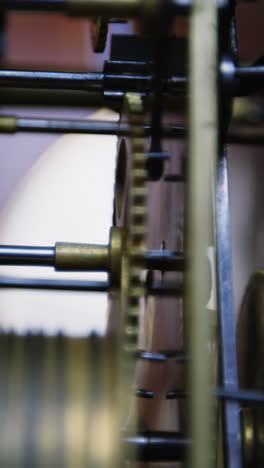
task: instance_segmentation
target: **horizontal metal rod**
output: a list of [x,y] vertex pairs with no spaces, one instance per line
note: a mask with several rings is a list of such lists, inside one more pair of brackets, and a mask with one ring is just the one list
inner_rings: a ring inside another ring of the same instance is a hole
[[26,10],[32,11],[30,10],[37,11],[43,11],[60,12],[65,10],[66,2],[65,0],[0,0],[0,9],[15,10],[28,11]]
[[158,250],[148,250],[145,254],[145,260],[147,269],[153,270],[170,271],[180,271],[184,270],[185,266],[185,259],[184,254],[167,250],[162,251]]
[[[116,0],[67,0],[0,0],[0,9],[27,11],[38,11],[63,12],[71,14],[75,16],[94,16],[100,15],[116,17],[137,17],[141,15],[142,8],[145,2],[150,0],[128,0],[124,1]],[[172,7],[175,13],[183,13],[187,12],[190,6],[189,0],[172,0]]]
[[[0,71],[0,88],[4,87],[13,88],[35,88],[57,90],[86,91],[90,93],[98,92],[102,93],[109,90],[112,92],[117,91],[125,92],[129,91],[144,92],[148,93],[152,90],[153,74],[124,73],[116,74],[89,72],[69,72],[47,71],[14,70],[6,69]],[[164,84],[164,91],[173,94],[184,94],[186,88],[187,78],[180,76],[170,76]]]
[[[24,88],[0,86],[0,100],[1,104],[12,105],[56,107],[60,106],[61,107],[96,107],[105,105],[111,107],[120,111],[123,104],[124,91],[120,90],[91,91],[60,89]],[[175,103],[177,103],[179,98],[177,95],[173,96],[174,95],[163,94],[163,103],[166,109],[175,109]],[[146,103],[151,105],[152,96],[140,91],[141,96],[144,97]]]
[[257,65],[259,66],[249,66],[237,67],[235,71],[235,77],[240,79],[247,80],[263,80],[264,78],[264,66]]
[[150,390],[144,389],[138,389],[135,391],[135,395],[140,398],[151,399],[154,397],[154,392]]
[[[10,115],[0,115],[0,133],[30,132],[47,133],[74,133],[95,134],[129,136],[129,125],[124,123],[110,122],[104,121],[82,120],[50,119],[18,117]],[[174,125],[172,126],[163,128],[163,134],[167,137],[172,137],[184,138],[186,135],[186,129],[180,125]],[[146,136],[150,135],[151,129],[151,125],[144,125]]]
[[125,453],[133,452],[137,454],[135,457],[137,461],[154,462],[183,461],[186,453],[190,445],[191,441],[185,437],[181,433],[169,432],[162,432],[156,431],[154,432],[143,432],[139,434],[130,436],[128,435],[122,438],[125,446]]
[[108,282],[104,281],[95,281],[73,280],[66,280],[35,278],[30,278],[10,277],[0,276],[0,289],[14,289],[41,290],[64,291],[97,292],[107,292],[109,287]]
[[161,350],[157,352],[143,351],[138,351],[135,357],[138,359],[156,362],[163,362],[168,360],[169,359],[174,360],[178,363],[186,363],[187,360],[188,362],[188,357],[184,351],[175,350],[171,350],[167,351],[165,350]]
[[216,393],[218,397],[222,398],[226,400],[238,401],[248,403],[256,403],[264,405],[264,392],[257,391],[251,390],[245,390],[231,391],[223,389],[223,390],[219,389]]
[[[0,245],[0,265],[37,266],[44,266],[55,267],[59,262],[56,258],[55,251],[57,251],[57,247],[50,247],[20,246]],[[74,258],[83,260],[82,250],[78,246],[84,247],[86,252],[88,251],[89,257],[93,266],[89,270],[89,265],[81,268],[81,270],[88,271],[108,271],[109,261],[106,250],[107,246],[96,246],[95,250],[93,245],[79,244],[62,244],[58,243],[57,246],[63,245],[67,245],[67,252],[63,254],[63,260],[60,264],[67,265],[69,257],[71,264],[69,268],[59,267],[59,270],[81,271],[80,270],[80,266],[76,260],[76,265],[72,265],[72,252],[74,248]],[[145,254],[146,269],[170,271],[180,271],[184,269],[185,261],[184,254],[167,250],[163,251],[157,250],[148,250]],[[98,257],[100,257],[100,269],[96,267]],[[94,251],[96,256],[94,262]],[[101,257],[101,250],[103,254]],[[91,249],[91,255],[89,252]]]
[[[0,70],[0,88],[4,87],[13,88],[32,88],[56,90],[63,90],[95,92],[120,92],[135,91],[149,94],[153,86],[153,74],[124,73],[115,74],[88,72],[67,72],[45,71],[11,70],[5,70]],[[234,77],[239,79],[242,84],[258,79],[262,80],[264,75],[264,66],[251,66],[249,67],[236,67]],[[180,95],[185,94],[188,80],[187,76],[170,76],[164,83],[164,92],[174,95]],[[236,90],[234,90],[234,95],[236,94]]]
[[0,246],[0,264],[3,265],[33,266],[47,266],[52,267],[54,264],[54,247],[24,246]]
[[[116,135],[118,134],[122,136],[128,135],[129,131],[129,126],[125,124],[120,125],[115,122],[109,122],[85,120],[76,120],[54,119],[31,119],[18,117],[16,120],[16,131],[20,132],[31,131],[29,132],[69,133],[101,134],[108,135]],[[1,116],[0,118],[0,131],[1,129]]]
[[[125,123],[110,122],[106,121],[61,119],[43,118],[38,118],[18,117],[10,115],[0,115],[0,133],[30,132],[35,133],[51,133],[58,134],[65,133],[88,134],[106,135],[129,136],[129,125]],[[247,129],[237,127],[230,130],[226,141],[231,144],[244,144],[257,145],[264,144],[264,138],[263,129],[245,128]],[[181,125],[170,125],[172,126],[163,127],[162,132],[164,137],[169,138],[185,138],[187,135],[187,129]],[[151,125],[145,125],[144,128],[146,137],[151,133]]]
[[[104,293],[109,291],[109,283],[106,281],[95,281],[54,279],[34,278],[28,278],[0,276],[0,289],[16,289],[39,290],[61,291],[92,292],[100,292]],[[152,284],[147,286],[147,294],[153,296],[168,296],[181,297],[183,294],[183,285],[170,282],[157,281]]]
[[65,72],[47,71],[10,70],[0,70],[0,86],[31,88],[61,89],[76,90],[85,90],[94,91],[101,90],[104,79],[104,73]]
[[[247,403],[252,403],[257,404],[264,405],[264,392],[257,391],[251,390],[231,390],[219,389],[214,392],[214,396],[221,399],[240,402]],[[166,393],[166,399],[171,399],[188,398],[189,393],[183,390],[174,390]]]

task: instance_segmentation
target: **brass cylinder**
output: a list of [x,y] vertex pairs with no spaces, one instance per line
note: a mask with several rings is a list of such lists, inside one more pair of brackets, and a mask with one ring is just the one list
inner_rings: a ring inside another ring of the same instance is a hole
[[139,16],[142,0],[67,0],[67,8],[70,15],[77,16],[96,16],[119,17],[130,17]]
[[124,246],[124,242],[125,234],[124,230],[117,227],[112,227],[110,231],[109,242],[110,267],[110,283],[111,287],[119,287],[120,283],[121,271],[121,257],[123,252]]
[[1,132],[6,133],[15,133],[17,129],[16,126],[16,117],[14,116],[3,115],[5,116],[0,116],[0,134]]
[[56,243],[55,248],[55,270],[72,271],[109,271],[110,265],[109,245],[95,245],[71,243]]

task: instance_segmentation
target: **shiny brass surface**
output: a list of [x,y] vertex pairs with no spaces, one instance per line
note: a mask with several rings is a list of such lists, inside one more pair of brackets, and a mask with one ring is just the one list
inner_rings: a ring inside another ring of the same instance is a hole
[[16,117],[14,116],[10,116],[6,115],[4,116],[0,116],[0,126],[1,132],[11,133],[15,133],[16,131]]
[[71,271],[109,271],[110,265],[109,246],[105,245],[68,243],[57,242],[55,246],[55,266],[56,270]]
[[[105,245],[91,244],[68,243],[58,242],[55,245],[55,256],[53,247],[41,249],[39,253],[34,247],[12,246],[1,246],[0,251],[0,263],[4,264],[31,265],[41,266],[39,265],[54,266],[57,271],[104,271],[109,273],[113,277],[109,279],[116,285],[119,282],[122,257],[125,253],[133,257],[132,263],[137,262],[140,257],[143,263],[139,270],[151,269],[165,272],[170,271],[183,271],[185,263],[185,257],[183,253],[166,250],[145,250],[140,240],[145,236],[146,227],[143,221],[146,215],[146,207],[144,206],[146,195],[145,187],[141,187],[139,181],[145,173],[145,169],[135,169],[135,178],[136,182],[131,193],[135,200],[135,204],[131,210],[131,219],[122,227],[113,226],[110,230],[110,237],[109,244]],[[135,240],[134,245],[132,240],[134,235]]]
[[122,255],[124,250],[125,238],[125,231],[120,229],[116,227],[112,227],[110,231],[109,245],[110,267],[110,288],[120,288],[120,281],[122,266]]
[[215,250],[215,239],[214,226],[215,218],[214,207],[215,181],[218,150],[217,77],[218,38],[217,33],[217,3],[210,0],[196,0],[192,5],[192,12],[190,18],[189,63],[190,82],[189,87],[189,145],[187,199],[187,250],[189,254],[186,297],[187,333],[189,346],[190,360],[188,370],[190,398],[189,403],[189,424],[190,436],[193,441],[189,454],[189,465],[193,468],[211,468],[216,465],[217,417],[216,406],[212,396],[212,387],[216,384],[217,372],[217,323],[216,302],[209,307],[207,293],[211,280],[205,260],[209,248]]

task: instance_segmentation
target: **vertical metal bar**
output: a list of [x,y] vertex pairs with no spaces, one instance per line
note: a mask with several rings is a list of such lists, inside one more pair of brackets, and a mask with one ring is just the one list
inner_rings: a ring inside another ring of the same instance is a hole
[[[217,264],[218,274],[218,293],[220,337],[222,386],[227,391],[238,391],[238,380],[236,346],[235,321],[232,287],[232,265],[229,210],[228,175],[228,171],[226,151],[225,150],[218,164],[218,168],[216,194],[216,231],[218,260]],[[225,466],[232,468],[242,468],[242,451],[240,425],[240,406],[238,401],[225,400],[223,404],[224,447],[225,451]]]
[[[217,319],[215,300],[212,299],[216,292],[212,290],[210,295],[211,282],[215,275],[213,256],[215,243],[214,236],[214,201],[215,177],[218,145],[217,138],[217,81],[218,59],[217,22],[217,2],[213,0],[194,0],[190,18],[189,67],[190,73],[189,96],[189,156],[188,160],[189,168],[188,189],[188,232],[187,247],[189,258],[189,267],[187,273],[187,290],[186,299],[187,305],[189,349],[190,356],[189,375],[189,411],[190,437],[193,442],[190,450],[188,463],[191,468],[209,468],[216,466],[215,459],[215,449],[216,413],[212,393],[212,386],[217,358],[215,335]],[[211,269],[208,260],[210,250],[211,254]]]

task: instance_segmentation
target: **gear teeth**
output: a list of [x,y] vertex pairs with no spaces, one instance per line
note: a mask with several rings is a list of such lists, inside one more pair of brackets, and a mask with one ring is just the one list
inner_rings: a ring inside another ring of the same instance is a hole
[[145,206],[134,206],[132,210],[131,211],[131,215],[134,216],[142,216],[146,217],[146,215],[147,211]]
[[140,225],[138,224],[140,223],[135,223],[133,227],[131,227],[131,236],[135,236],[140,237],[140,241],[141,240],[145,233],[145,227]]
[[139,318],[139,313],[138,308],[136,305],[135,307],[131,306],[130,309],[130,313],[129,318],[130,316],[131,320],[135,318],[133,317]]
[[128,115],[128,121],[130,126],[131,140],[131,156],[132,160],[131,169],[130,206],[128,236],[129,240],[128,259],[129,266],[128,273],[128,285],[127,314],[125,326],[125,341],[124,348],[127,353],[134,355],[138,348],[139,324],[142,304],[141,298],[145,296],[145,290],[142,274],[145,266],[144,255],[146,248],[146,236],[147,198],[146,180],[147,179],[145,145],[144,138],[144,118],[142,98],[139,94],[133,93],[127,93],[125,97]]
[[145,199],[147,196],[147,190],[145,186],[143,187],[132,187],[131,192],[132,199],[134,197],[141,197]]

